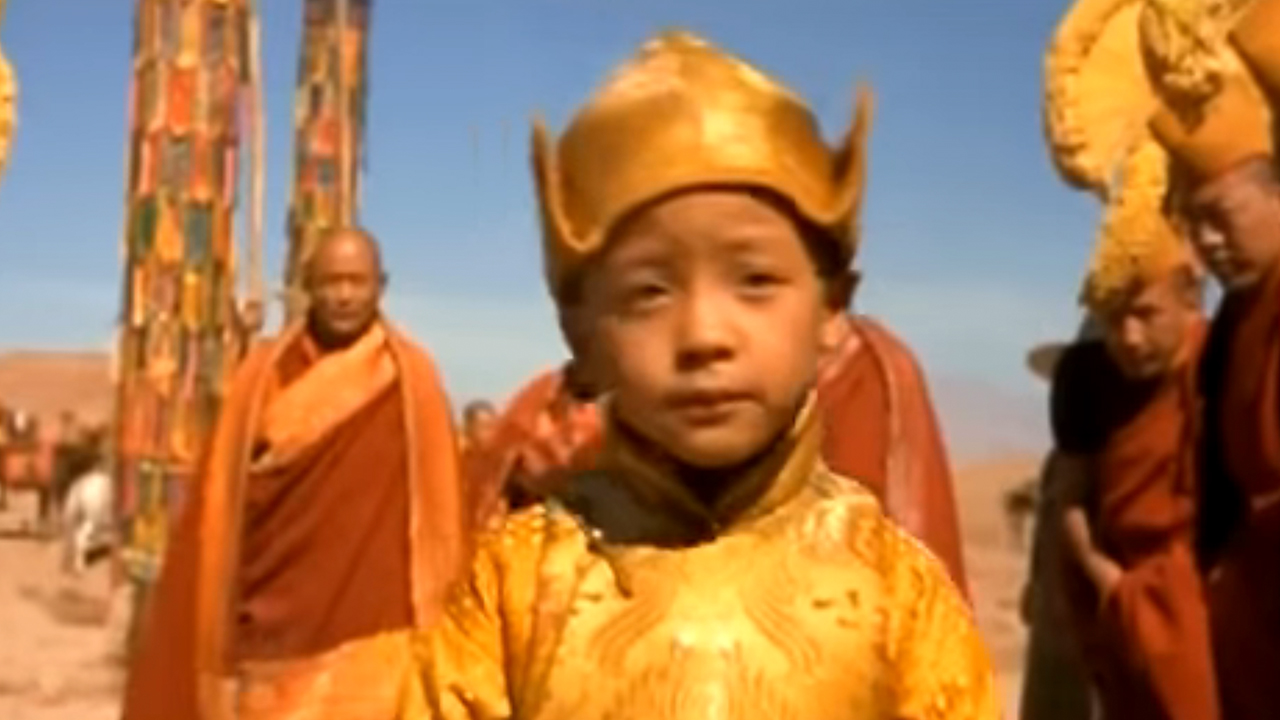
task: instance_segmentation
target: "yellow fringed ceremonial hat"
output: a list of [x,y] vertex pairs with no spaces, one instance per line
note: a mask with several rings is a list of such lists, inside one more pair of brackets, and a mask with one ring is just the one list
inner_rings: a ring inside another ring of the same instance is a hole
[[1043,116],[1051,158],[1063,179],[1073,186],[1104,196],[1112,184],[1112,177],[1128,149],[1147,133],[1146,124],[1157,103],[1142,65],[1138,33],[1138,19],[1143,0],[1080,0],[1070,7],[1054,32],[1045,59],[1045,88]]
[[1280,0],[1255,0],[1231,32],[1231,39],[1240,54],[1253,71],[1258,82],[1267,92],[1273,108],[1280,107]]
[[1164,209],[1169,176],[1169,156],[1158,144],[1149,139],[1138,144],[1129,154],[1122,166],[1114,191],[1110,193],[1102,224],[1080,297],[1081,303],[1094,310],[1104,309],[1123,299],[1137,287],[1161,277],[1175,268],[1191,263],[1188,246],[1172,224]]
[[1159,103],[1150,123],[1151,132],[1179,163],[1201,178],[1211,178],[1249,158],[1273,154],[1272,117],[1263,94],[1226,36],[1249,8],[1250,0],[1146,0],[1139,22],[1139,33],[1144,63]]
[[[13,68],[0,48],[0,174],[4,171],[17,122],[16,104],[18,89],[18,82]],[[0,21],[2,21],[5,7],[5,0],[0,0]]]
[[865,185],[867,140],[871,113],[870,93],[860,91],[851,127],[838,148],[826,146],[810,108],[791,91],[743,61],[688,32],[670,30],[644,44],[636,56],[621,66],[576,115],[557,141],[540,121],[533,123],[532,161],[542,220],[547,280],[556,298],[583,263],[600,250],[619,221],[642,205],[674,192],[698,187],[722,185],[766,188],[789,200],[804,218],[829,232],[847,263],[856,252],[856,221]]

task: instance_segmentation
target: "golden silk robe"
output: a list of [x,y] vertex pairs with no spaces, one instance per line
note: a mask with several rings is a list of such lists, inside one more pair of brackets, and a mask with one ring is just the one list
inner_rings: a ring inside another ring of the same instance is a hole
[[874,497],[859,485],[834,475],[818,461],[822,434],[814,412],[807,412],[795,431],[767,458],[710,507],[696,499],[654,460],[612,430],[597,470],[579,475],[553,501],[510,516],[503,527],[482,539],[470,580],[457,588],[441,623],[420,641],[426,706],[404,712],[405,718],[560,720],[730,720],[764,718],[927,720],[995,719],[999,714],[992,672],[968,607],[944,568],[924,547],[886,519]]

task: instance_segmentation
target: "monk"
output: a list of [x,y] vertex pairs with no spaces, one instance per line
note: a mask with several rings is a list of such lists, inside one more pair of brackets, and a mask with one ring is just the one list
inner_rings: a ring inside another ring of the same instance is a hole
[[502,487],[509,510],[529,505],[558,487],[573,472],[591,467],[599,450],[602,428],[593,393],[582,383],[575,363],[570,361],[560,368],[539,374],[517,392],[506,407],[495,431],[493,469],[500,477],[496,481]]
[[[959,529],[949,465],[923,375],[908,347],[877,322],[861,315],[846,315],[839,320],[837,349],[827,354],[818,380],[817,398],[825,429],[823,448],[824,461],[841,476],[858,479],[885,505],[886,513],[939,556],[960,588],[967,588]],[[600,447],[602,425],[579,363],[569,362],[563,370],[543,373],[521,389],[504,414],[496,445],[508,454],[503,479],[489,481],[504,486],[511,505],[519,507],[549,493],[574,471],[590,468]],[[562,317],[561,324],[569,338],[573,322]],[[574,340],[569,345],[583,347],[583,340]]]
[[[1028,580],[1022,595],[1021,612],[1028,629],[1028,638],[1019,713],[1020,720],[1087,720],[1098,716],[1094,706],[1092,685],[1076,647],[1065,604],[1062,579],[1063,556],[1061,492],[1067,464],[1058,452],[1050,451],[1042,465],[1038,487]],[[1050,343],[1034,348],[1028,357],[1028,364],[1035,375],[1046,382],[1052,382],[1060,359],[1074,343]],[[1086,321],[1077,334],[1075,344],[1096,340],[1096,323]]]
[[168,552],[125,690],[124,720],[270,720],[293,717],[387,719],[396,717],[411,630],[432,624],[446,588],[465,565],[470,513],[465,504],[449,407],[431,358],[391,326],[378,310],[386,282],[376,241],[365,231],[341,228],[320,241],[305,270],[310,307],[305,320],[273,341],[255,346],[234,380],[199,472],[199,483]]
[[1056,450],[1062,457],[1065,511],[1061,520],[1069,559],[1086,582],[1067,587],[1075,630],[1096,685],[1104,717],[1162,720],[1217,720],[1219,713],[1206,606],[1193,550],[1198,477],[1192,442],[1199,408],[1194,375],[1205,331],[1199,275],[1187,244],[1163,212],[1168,158],[1159,146],[1148,140],[1132,151],[1120,187],[1112,196],[1081,300],[1102,328],[1102,341],[1077,344],[1067,351],[1057,367],[1051,403]]
[[[1184,185],[1173,199],[1190,217],[1193,243],[1226,292],[1215,316],[1201,366],[1200,388],[1203,398],[1201,465],[1200,561],[1207,574],[1207,590],[1224,719],[1280,718],[1280,694],[1275,687],[1280,660],[1280,451],[1280,184],[1274,143],[1280,95],[1280,0],[1257,0],[1231,26],[1227,40],[1208,57],[1182,52],[1197,45],[1170,41],[1170,28],[1189,28],[1185,7],[1165,8],[1166,2],[1149,3],[1141,28],[1148,75],[1157,91],[1158,107],[1150,126],[1174,157]],[[1223,16],[1205,14],[1194,39],[1218,36]],[[1205,81],[1188,89],[1191,76]]]
[[459,441],[464,455],[470,448],[483,448],[492,442],[497,420],[496,410],[490,402],[483,400],[477,400],[467,404],[462,413],[463,431]]
[[461,460],[461,469],[468,494],[468,505],[476,510],[473,521],[477,527],[483,526],[506,509],[499,487],[493,479],[497,471],[491,469],[494,462],[496,441],[499,433],[499,418],[493,404],[481,399],[468,404],[462,413],[463,431],[459,437],[459,448]]

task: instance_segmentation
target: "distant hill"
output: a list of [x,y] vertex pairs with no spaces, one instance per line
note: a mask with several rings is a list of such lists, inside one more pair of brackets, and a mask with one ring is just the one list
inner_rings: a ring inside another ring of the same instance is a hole
[[1039,454],[1050,445],[1046,391],[1033,385],[1026,391],[1010,390],[967,378],[940,376],[930,378],[930,392],[942,425],[948,449],[953,465],[964,465],[989,458]]
[[107,353],[98,352],[13,351],[0,353],[0,405],[21,409],[34,414],[44,422],[55,422],[63,411],[72,410],[82,421],[96,423],[109,422],[114,401],[114,391],[110,375],[110,359]]

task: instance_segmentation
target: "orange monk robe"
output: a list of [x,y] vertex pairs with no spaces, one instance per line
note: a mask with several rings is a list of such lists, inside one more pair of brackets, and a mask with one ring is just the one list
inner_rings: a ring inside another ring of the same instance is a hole
[[520,389],[501,412],[489,448],[472,456],[467,463],[468,482],[482,496],[477,506],[486,510],[498,504],[498,498],[505,493],[508,499],[518,504],[550,493],[575,472],[592,466],[601,447],[603,430],[597,404],[574,397],[565,382],[565,370],[558,369],[541,373]]
[[132,664],[125,695],[124,720],[271,720],[308,708],[326,707],[326,718],[394,719],[407,666],[408,630],[432,624],[446,589],[466,567],[469,526],[448,405],[431,359],[401,336],[380,323],[348,350],[319,356],[300,327],[287,331],[278,342],[256,346],[237,373],[201,467],[200,482],[172,540]]
[[1065,569],[1075,577],[1074,590],[1068,594],[1077,637],[1096,682],[1105,716],[1138,720],[1215,720],[1220,716],[1210,640],[1208,616],[1193,548],[1197,482],[1194,438],[1199,410],[1194,370],[1206,330],[1199,324],[1189,339],[1192,360],[1181,370],[1152,382],[1140,383],[1124,378],[1100,341],[1072,345],[1059,364],[1052,399],[1055,438],[1059,450],[1080,459],[1078,466],[1088,473],[1088,509],[1096,543],[1125,570],[1116,588],[1103,602],[1075,565]]
[[1226,297],[1215,319],[1202,369],[1202,386],[1205,397],[1205,422],[1203,452],[1202,533],[1205,564],[1209,566],[1207,591],[1225,718],[1280,718],[1280,693],[1275,684],[1280,675],[1280,268],[1257,288]]
[[883,504],[887,515],[923,543],[941,559],[962,591],[967,591],[960,533],[950,469],[937,421],[921,370],[907,346],[877,323],[863,316],[850,316],[851,334],[824,366],[817,387],[818,402],[825,419],[824,460],[839,475],[863,482]]

